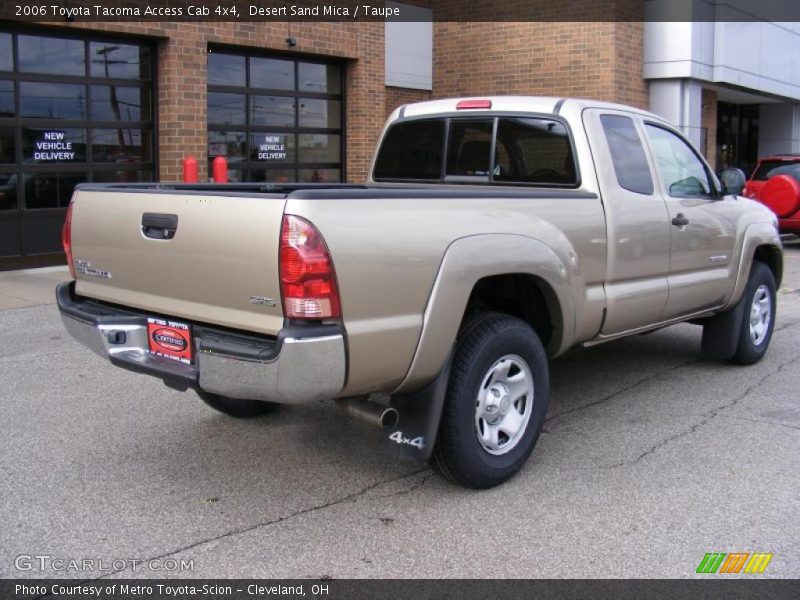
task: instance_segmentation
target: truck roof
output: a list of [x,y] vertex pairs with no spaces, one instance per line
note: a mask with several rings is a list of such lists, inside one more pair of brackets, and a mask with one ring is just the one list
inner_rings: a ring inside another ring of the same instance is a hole
[[536,96],[475,96],[469,97],[447,98],[408,104],[401,106],[392,113],[391,119],[417,117],[447,113],[456,113],[458,103],[473,101],[488,101],[492,104],[490,108],[469,109],[483,112],[526,112],[544,114],[551,113],[557,115],[566,103],[579,110],[586,108],[604,108],[631,112],[662,121],[662,117],[641,109],[625,105],[588,99]]

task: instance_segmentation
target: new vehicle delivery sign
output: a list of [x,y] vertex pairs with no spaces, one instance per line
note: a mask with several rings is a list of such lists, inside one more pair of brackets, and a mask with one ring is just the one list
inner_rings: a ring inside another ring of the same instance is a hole
[[43,131],[41,137],[35,142],[33,155],[32,156],[33,160],[49,162],[54,161],[66,161],[73,160],[76,154],[73,149],[73,142],[67,140],[64,131]]

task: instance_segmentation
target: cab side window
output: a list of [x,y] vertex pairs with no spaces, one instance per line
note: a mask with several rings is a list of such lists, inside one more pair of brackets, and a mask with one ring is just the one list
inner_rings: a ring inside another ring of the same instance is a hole
[[711,197],[713,188],[708,176],[708,172],[700,159],[685,141],[667,129],[648,123],[646,127],[651,147],[656,159],[656,163],[669,196],[681,198],[706,198]]
[[600,119],[609,149],[617,181],[620,187],[633,192],[645,195],[653,195],[654,187],[651,173],[639,135],[631,118],[619,115],[601,115]]

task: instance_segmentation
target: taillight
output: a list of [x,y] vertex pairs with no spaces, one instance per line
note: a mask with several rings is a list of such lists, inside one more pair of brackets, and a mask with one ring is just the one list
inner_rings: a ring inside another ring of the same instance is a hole
[[279,260],[279,266],[284,315],[288,318],[311,319],[339,318],[341,313],[335,270],[326,245],[321,235],[312,224],[300,217],[292,215],[284,215],[282,223]]
[[62,243],[67,260],[70,274],[73,280],[76,276],[71,245],[71,225],[73,206],[73,202],[71,201],[67,209],[65,220],[62,230]]

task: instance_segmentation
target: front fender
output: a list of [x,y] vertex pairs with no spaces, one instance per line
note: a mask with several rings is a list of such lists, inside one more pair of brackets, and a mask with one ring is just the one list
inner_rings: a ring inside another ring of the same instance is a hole
[[[749,225],[745,230],[736,278],[736,282],[732,293],[723,310],[731,308],[739,301],[745,289],[756,250],[759,246],[771,246],[781,250],[782,246],[778,232],[773,223],[763,222],[757,222]],[[782,263],[776,277],[776,285],[780,286]]]
[[554,331],[548,349],[553,354],[558,353],[575,335],[575,308],[568,268],[553,250],[538,240],[521,235],[505,234],[484,234],[457,239],[449,246],[444,256],[423,316],[423,327],[411,365],[405,378],[393,393],[407,393],[418,389],[436,377],[443,367],[456,339],[469,298],[476,283],[485,277],[508,274],[529,274],[543,281],[543,291],[554,322]]

